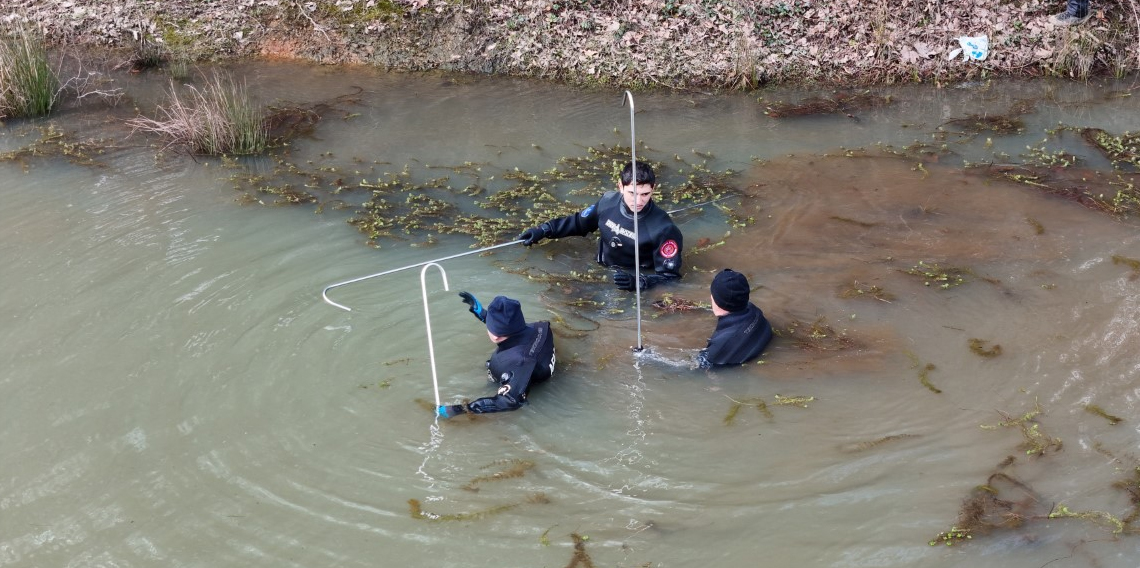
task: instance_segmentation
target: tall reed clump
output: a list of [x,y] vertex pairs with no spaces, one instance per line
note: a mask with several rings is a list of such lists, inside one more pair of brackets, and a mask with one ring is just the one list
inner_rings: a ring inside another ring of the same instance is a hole
[[230,77],[216,72],[202,87],[189,86],[189,93],[182,94],[171,80],[168,103],[157,107],[158,118],[139,117],[129,120],[128,124],[136,130],[158,134],[169,140],[168,145],[186,145],[194,154],[217,155],[246,155],[260,153],[268,147],[270,138],[266,111],[249,97],[245,84],[237,82]]
[[49,64],[47,52],[42,37],[20,24],[0,25],[0,118],[42,116],[48,114],[55,105],[60,88],[58,77]]

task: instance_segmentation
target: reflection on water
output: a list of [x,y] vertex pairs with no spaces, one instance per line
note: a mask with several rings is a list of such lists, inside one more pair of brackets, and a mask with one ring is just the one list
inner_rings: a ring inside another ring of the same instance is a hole
[[[1105,96],[1125,86],[1017,83],[892,90],[894,104],[842,115],[775,120],[752,95],[638,94],[638,130],[646,156],[664,163],[675,188],[698,163],[722,173],[738,198],[676,215],[687,242],[685,280],[642,299],[644,354],[638,358],[636,307],[629,296],[591,278],[591,240],[570,239],[446,261],[451,291],[428,289],[441,394],[446,402],[484,394],[483,361],[493,348],[455,292],[518,297],[528,317],[553,321],[561,367],[524,410],[501,416],[461,417],[437,424],[418,402],[433,398],[420,292],[412,269],[335,291],[352,313],[322,303],[319,290],[331,283],[469,250],[470,236],[394,231],[371,248],[348,220],[371,190],[335,191],[407,173],[408,185],[438,184],[437,195],[465,214],[484,213],[477,202],[512,184],[508,172],[545,172],[591,147],[621,144],[628,114],[616,92],[586,92],[507,80],[394,76],[370,71],[263,65],[240,70],[266,99],[328,101],[360,87],[359,98],[272,158],[232,163],[119,147],[97,169],[44,159],[0,166],[6,204],[0,213],[2,351],[0,444],[6,456],[0,487],[0,566],[261,565],[566,565],[741,566],[762,558],[776,566],[1044,565],[1059,558],[1074,566],[1133,566],[1135,557],[1137,365],[1137,225],[964,162],[1014,162],[1059,122],[1118,133],[1138,128],[1131,99]],[[687,363],[715,326],[710,311],[653,308],[665,296],[705,303],[712,274],[724,266],[749,275],[754,297],[780,333],[760,363],[710,373]],[[239,205],[243,192],[274,201],[249,183],[249,172],[271,176],[289,164],[319,175],[321,202],[349,207]],[[947,134],[937,129],[954,118],[1007,110],[1024,98],[1036,101],[1020,133]],[[1074,135],[1048,139],[1083,160],[1061,174],[1100,183],[1116,179],[1106,161]],[[71,114],[60,123],[84,136],[122,137],[115,110]],[[557,198],[586,204],[611,181],[603,178],[550,186]],[[134,77],[143,106],[166,84]],[[796,99],[798,92],[769,92],[765,100]],[[518,224],[534,204],[519,199]],[[463,193],[476,179],[485,193]]]

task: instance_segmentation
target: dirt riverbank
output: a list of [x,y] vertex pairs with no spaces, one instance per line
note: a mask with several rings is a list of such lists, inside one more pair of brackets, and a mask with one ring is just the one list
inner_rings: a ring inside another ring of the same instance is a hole
[[[681,88],[750,88],[772,83],[877,84],[904,81],[951,81],[986,77],[1048,75],[1084,78],[1101,74],[1126,74],[1139,69],[1140,0],[1092,1],[1093,19],[1079,27],[1056,28],[1046,20],[1064,7],[1063,0],[941,2],[937,0],[627,0],[234,0],[222,3],[179,0],[141,0],[101,3],[82,0],[3,0],[4,18],[23,18],[38,25],[55,48],[104,46],[131,51],[148,44],[168,57],[196,61],[241,58],[295,58],[329,64],[364,64],[399,70],[439,69],[533,77],[579,84]],[[983,61],[951,56],[965,37],[986,37],[990,50]]]

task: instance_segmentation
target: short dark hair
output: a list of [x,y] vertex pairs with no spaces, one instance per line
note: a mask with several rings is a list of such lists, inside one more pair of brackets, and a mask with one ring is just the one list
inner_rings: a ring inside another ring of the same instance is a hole
[[[637,184],[647,184],[651,186],[655,186],[655,175],[653,169],[648,163],[641,161],[636,161],[637,173]],[[632,178],[632,163],[627,162],[620,174],[621,185],[626,186],[630,185]]]

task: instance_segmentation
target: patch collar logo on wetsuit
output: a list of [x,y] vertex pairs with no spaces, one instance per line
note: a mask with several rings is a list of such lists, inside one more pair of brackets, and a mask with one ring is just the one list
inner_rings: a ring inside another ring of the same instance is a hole
[[605,223],[606,227],[615,233],[630,239],[632,241],[634,238],[634,233],[630,230],[623,227],[615,221],[611,220],[607,220]]
[[662,244],[659,250],[662,257],[669,259],[673,258],[678,252],[679,248],[677,244],[674,240],[669,240]]

